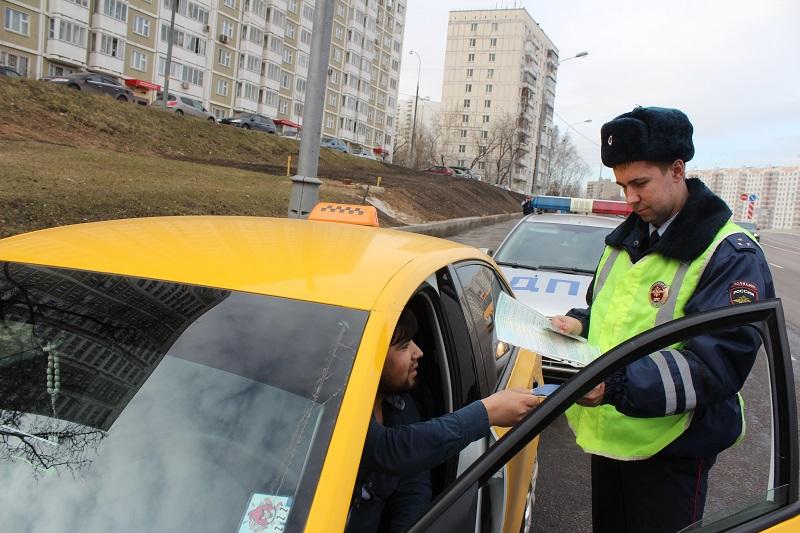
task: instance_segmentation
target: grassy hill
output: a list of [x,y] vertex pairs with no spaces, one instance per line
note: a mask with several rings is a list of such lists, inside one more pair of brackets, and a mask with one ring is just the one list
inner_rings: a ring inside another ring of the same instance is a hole
[[[33,80],[0,79],[0,237],[40,228],[93,220],[175,214],[232,214],[286,217],[291,184],[285,175],[288,155],[292,157],[292,174],[299,151],[299,142],[258,132],[213,124],[131,104],[121,104],[102,96],[96,96]],[[409,169],[322,149],[320,158],[321,200],[361,203],[366,195],[361,184],[374,184],[380,175],[384,193],[368,196],[381,210],[381,224],[387,226],[518,211],[520,195],[482,183],[415,172]]]

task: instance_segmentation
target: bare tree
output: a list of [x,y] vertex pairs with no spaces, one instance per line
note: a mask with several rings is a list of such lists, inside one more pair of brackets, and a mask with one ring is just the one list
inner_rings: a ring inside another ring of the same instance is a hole
[[492,134],[494,139],[495,147],[491,157],[494,169],[494,183],[498,185],[510,185],[512,175],[514,170],[518,165],[524,152],[524,147],[528,140],[528,134],[518,128],[516,116],[510,113],[506,113],[494,121],[492,125]]
[[556,125],[553,131],[549,154],[549,173],[542,188],[548,195],[567,196],[577,196],[584,176],[590,168],[580,156],[568,132],[563,134]]
[[421,160],[433,165],[447,165],[449,161],[454,160],[456,154],[455,147],[458,144],[457,137],[452,134],[457,128],[460,123],[461,115],[457,108],[453,108],[449,110],[441,110],[433,116],[430,139],[431,143],[430,158],[426,160]]

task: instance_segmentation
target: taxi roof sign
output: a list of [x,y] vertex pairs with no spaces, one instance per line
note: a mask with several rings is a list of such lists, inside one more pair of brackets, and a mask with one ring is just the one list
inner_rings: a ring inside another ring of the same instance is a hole
[[376,207],[365,205],[345,204],[326,202],[319,202],[312,210],[308,217],[309,220],[345,223],[378,227],[379,225]]

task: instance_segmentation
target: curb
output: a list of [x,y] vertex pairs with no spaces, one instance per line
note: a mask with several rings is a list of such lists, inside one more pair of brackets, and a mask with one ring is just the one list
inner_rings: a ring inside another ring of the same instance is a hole
[[396,230],[412,232],[437,237],[445,237],[457,234],[474,228],[502,222],[516,218],[522,218],[522,213],[504,213],[501,214],[477,217],[468,217],[434,222],[422,224],[397,227],[391,228]]

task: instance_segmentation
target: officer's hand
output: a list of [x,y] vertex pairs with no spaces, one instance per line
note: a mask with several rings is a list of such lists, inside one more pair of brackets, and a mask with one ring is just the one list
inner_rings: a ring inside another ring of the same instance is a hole
[[605,389],[605,384],[606,383],[602,382],[591,390],[583,397],[577,401],[578,404],[587,407],[593,407],[599,405],[603,402]]
[[558,315],[552,317],[551,320],[552,325],[559,331],[570,334],[579,335],[582,331],[582,323],[573,317]]
[[490,425],[502,427],[509,427],[514,425],[521,421],[526,414],[541,403],[542,398],[532,395],[530,389],[518,388],[513,388],[498,392],[482,400],[488,414]]

